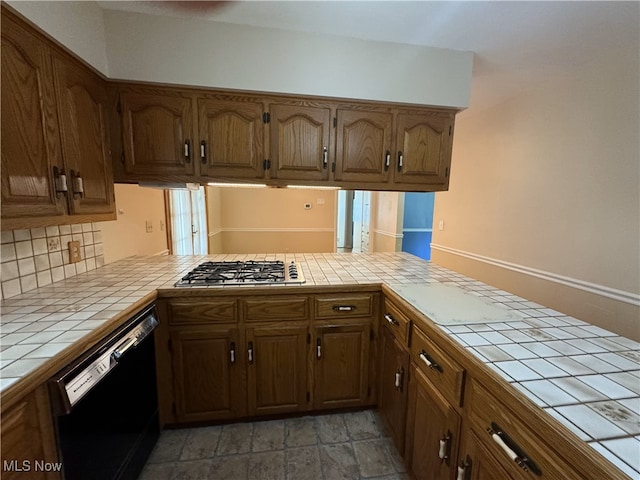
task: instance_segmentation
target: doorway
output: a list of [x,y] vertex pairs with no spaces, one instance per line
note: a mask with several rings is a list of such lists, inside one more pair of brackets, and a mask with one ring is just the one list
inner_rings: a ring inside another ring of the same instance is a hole
[[208,243],[207,224],[204,187],[200,187],[196,190],[168,190],[168,214],[170,221],[170,241],[171,255],[206,255],[208,251]]
[[434,193],[430,192],[422,193],[412,192],[405,193],[402,239],[402,251],[410,253],[426,260],[430,260],[434,204]]
[[359,191],[339,190],[338,195],[337,218],[337,235],[336,248],[337,252],[360,252],[364,253],[369,252],[370,238],[371,196],[371,191]]

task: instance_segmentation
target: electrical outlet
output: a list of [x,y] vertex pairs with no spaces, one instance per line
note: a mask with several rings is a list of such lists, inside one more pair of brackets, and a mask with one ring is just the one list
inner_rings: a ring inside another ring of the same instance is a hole
[[51,252],[59,251],[60,249],[60,240],[58,237],[48,238],[48,251]]
[[146,221],[145,224],[146,228],[146,232],[148,233],[152,233],[153,231],[153,226],[152,221]]
[[444,229],[444,221],[442,220],[440,220],[438,224],[438,227],[440,231],[443,231]]
[[69,259],[70,263],[74,263],[78,262],[83,259],[81,258],[80,243],[79,241],[72,241],[68,243],[69,255]]
[[318,205],[324,205],[325,203],[325,199],[323,198],[317,198],[316,203]]

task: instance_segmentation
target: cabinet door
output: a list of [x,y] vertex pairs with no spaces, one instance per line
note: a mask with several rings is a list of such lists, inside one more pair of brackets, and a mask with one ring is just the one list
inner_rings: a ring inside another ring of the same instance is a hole
[[465,436],[465,450],[468,454],[465,461],[465,478],[471,480],[512,480],[512,478],[483,446],[472,431]]
[[378,407],[384,422],[393,439],[398,451],[403,454],[404,448],[409,368],[409,353],[401,347],[387,327],[383,327],[382,332],[380,350],[381,359],[380,378],[380,393]]
[[392,114],[388,113],[338,109],[337,114],[336,167],[334,176],[335,180],[369,183],[386,182],[388,177],[392,153]]
[[266,158],[263,145],[264,141],[263,107],[262,103],[246,101],[231,101],[211,99],[199,99],[198,103],[199,119],[199,134],[198,157],[201,164],[200,171],[204,175],[216,178],[252,179],[264,177],[263,162]]
[[256,415],[283,413],[301,411],[308,409],[307,394],[308,390],[307,379],[308,365],[307,358],[308,346],[307,341],[308,329],[306,325],[302,326],[283,327],[261,326],[247,328],[246,349],[248,364],[248,385],[249,415]]
[[165,175],[181,175],[194,173],[193,119],[192,98],[160,93],[122,92],[121,99],[124,159],[124,165],[126,173],[154,178]]
[[[57,453],[53,423],[51,415],[50,406],[46,385],[39,387],[12,406],[2,412],[1,426],[2,448],[2,478],[8,480],[18,480],[27,478],[31,480],[61,479],[61,472],[53,472],[39,471],[35,468],[36,462],[57,462]],[[28,471],[23,469],[29,465]]]
[[1,213],[3,218],[61,215],[65,213],[65,197],[56,198],[53,174],[53,167],[63,168],[50,53],[47,46],[20,26],[3,10],[1,30],[1,85],[2,119],[1,123],[2,187]]
[[397,117],[396,150],[394,183],[402,184],[447,185],[451,160],[453,127],[453,114],[431,113],[425,113],[420,115],[403,113],[399,113]]
[[176,421],[181,422],[230,419],[246,414],[246,395],[243,388],[244,383],[243,358],[241,354],[237,328],[211,327],[206,329],[188,330],[178,330],[171,332],[171,336],[176,410]]
[[[64,160],[68,179],[70,214],[115,213],[109,134],[106,109],[107,105],[105,83],[90,71],[54,55],[54,68]],[[77,183],[73,179],[74,175],[81,175],[83,193],[74,192]]]
[[331,113],[329,108],[280,105],[272,105],[270,109],[270,135],[271,163],[270,174],[271,178],[303,180],[327,180],[329,175],[330,128]]
[[336,408],[369,405],[369,366],[370,336],[370,324],[361,324],[334,326],[316,326],[313,346],[315,357],[315,375],[314,408],[319,409]]
[[405,455],[409,468],[417,480],[451,480],[457,467],[456,463],[460,428],[460,417],[450,404],[432,387],[427,379],[417,368],[412,368],[409,386],[409,406],[407,423],[406,450]]

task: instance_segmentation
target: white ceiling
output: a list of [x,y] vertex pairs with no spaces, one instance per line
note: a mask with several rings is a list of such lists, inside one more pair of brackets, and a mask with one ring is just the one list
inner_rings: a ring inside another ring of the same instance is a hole
[[172,16],[187,17],[230,23],[351,37],[362,39],[411,44],[475,52],[471,106],[487,106],[510,94],[514,94],[522,85],[540,80],[552,73],[629,45],[639,47],[640,3],[633,1],[623,2],[567,1],[563,2],[543,1],[536,2],[478,1],[242,1],[217,2],[99,1],[102,8]]

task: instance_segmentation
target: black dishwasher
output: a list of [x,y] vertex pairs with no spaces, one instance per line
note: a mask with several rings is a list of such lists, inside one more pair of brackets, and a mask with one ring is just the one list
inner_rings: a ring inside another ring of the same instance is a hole
[[56,426],[57,439],[66,480],[133,480],[137,478],[157,440],[159,433],[158,409],[155,364],[154,330],[158,323],[155,307],[151,306],[134,316],[115,332],[55,376],[49,382]]

